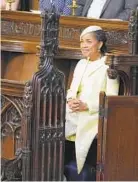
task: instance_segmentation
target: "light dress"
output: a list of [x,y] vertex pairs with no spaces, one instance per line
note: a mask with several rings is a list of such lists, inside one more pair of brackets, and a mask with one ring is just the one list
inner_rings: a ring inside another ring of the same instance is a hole
[[87,111],[76,112],[72,112],[72,111],[66,104],[66,116],[65,131],[65,135],[66,139],[71,141],[75,141],[76,159],[77,163],[78,173],[80,173],[82,169],[84,164],[90,147],[94,139],[98,132],[98,124],[99,102],[99,97],[100,91],[104,91],[108,95],[118,95],[118,91],[119,85],[118,79],[110,80],[107,75],[107,70],[108,66],[106,65],[105,64],[106,57],[105,56],[95,61],[89,61],[85,59],[80,60],[77,65],[75,69],[73,79],[69,90],[67,94],[67,98],[77,98],[81,100],[82,102],[86,103],[88,107]]

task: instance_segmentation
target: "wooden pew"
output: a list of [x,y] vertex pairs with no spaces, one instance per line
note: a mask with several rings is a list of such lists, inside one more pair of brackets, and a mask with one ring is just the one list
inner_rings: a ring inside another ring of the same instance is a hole
[[134,181],[138,181],[138,147],[137,143],[138,137],[137,133],[138,125],[138,96],[107,96],[101,92],[100,97],[100,113],[99,118],[98,141],[98,146],[97,169],[97,181]]

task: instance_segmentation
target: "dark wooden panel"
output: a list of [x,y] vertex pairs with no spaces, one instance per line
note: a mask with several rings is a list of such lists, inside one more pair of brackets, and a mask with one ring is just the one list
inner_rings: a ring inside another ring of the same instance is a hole
[[[2,78],[8,80],[12,80],[17,81],[24,82],[31,79],[33,74],[34,73],[36,72],[38,68],[39,58],[36,54],[28,54],[13,52],[4,52],[6,51],[2,52]],[[61,58],[55,58],[54,61],[54,65],[65,74],[65,84],[66,88],[69,87],[71,81],[74,68],[77,62],[77,60],[65,59]],[[72,68],[73,66],[73,70]]]
[[7,54],[9,53],[5,54],[5,51],[1,51],[1,78],[4,78],[5,71],[7,63]]
[[[138,139],[137,131],[138,127],[138,97],[126,96],[119,96],[117,97],[105,97],[105,103],[104,110],[105,108],[104,122],[104,126],[101,121],[99,125],[103,126],[103,131],[102,137],[100,145],[102,145],[102,147],[98,150],[102,151],[101,157],[102,161],[102,168],[103,166],[101,178],[102,180],[111,181],[109,180],[118,181],[131,181],[138,180],[138,147],[137,143]],[[101,135],[98,136],[101,138]]]
[[63,59],[54,59],[54,64],[58,69],[64,73],[65,77],[65,86],[66,90],[68,87],[70,76],[70,69],[72,62],[76,62],[76,59],[75,61],[73,60],[65,59],[61,58]]
[[30,0],[31,2],[30,1],[31,6],[31,9],[34,10],[38,10],[39,8],[39,0]]
[[37,71],[38,62],[39,58],[35,55],[37,54],[27,54],[19,53],[5,52],[3,53],[5,56],[4,62],[5,64],[4,69],[2,77],[4,79],[19,81],[25,81],[31,79],[32,76],[35,71]]

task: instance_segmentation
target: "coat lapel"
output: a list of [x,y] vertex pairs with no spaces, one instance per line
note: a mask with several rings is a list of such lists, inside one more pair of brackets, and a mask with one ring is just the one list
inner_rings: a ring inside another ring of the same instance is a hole
[[105,4],[102,10],[100,17],[101,17],[108,5],[111,0],[106,0]]
[[86,2],[82,12],[82,16],[86,16],[90,7],[91,4],[93,0],[86,0]]
[[101,60],[97,61],[93,64],[96,64],[94,65],[90,68],[88,72],[88,76],[90,76],[92,74],[105,64],[104,62],[105,62],[106,57],[103,57]]
[[92,75],[90,74],[92,74],[105,64],[106,63],[104,63],[106,58],[105,55],[102,59],[101,57],[101,60],[97,61],[94,62],[94,65],[89,65],[89,63],[87,61],[82,64],[80,68],[79,66],[79,69],[82,74],[78,77],[77,78],[77,79],[74,86],[74,93],[77,94],[78,89],[83,77],[85,73],[85,71],[87,71],[87,75],[88,77]]
[[88,76],[92,76],[90,75],[92,74],[96,71],[102,66],[104,65],[102,64],[98,64],[96,65],[95,65],[93,69],[89,70],[88,75]]
[[87,63],[89,62],[85,61],[81,66],[80,68],[79,66],[79,69],[82,74],[81,74],[78,76],[76,81],[74,87],[75,94],[77,94],[78,89],[84,74],[87,67]]

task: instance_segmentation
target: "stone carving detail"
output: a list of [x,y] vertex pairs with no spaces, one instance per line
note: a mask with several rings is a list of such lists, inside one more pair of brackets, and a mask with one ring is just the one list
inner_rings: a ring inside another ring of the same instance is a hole
[[7,120],[11,122],[9,123],[11,123],[16,126],[20,124],[21,120],[21,118],[19,114],[19,113],[15,107],[14,107],[10,108],[10,109],[7,115]]
[[108,70],[107,68],[107,72],[110,79],[116,79],[118,75],[118,74],[117,70],[109,68]]
[[138,8],[135,10],[133,10],[130,18],[129,25],[129,30],[128,34],[129,38],[129,53],[134,55],[137,54],[138,54]]
[[24,107],[22,123],[22,140],[23,138],[22,146],[22,176],[22,180],[25,181],[30,179],[30,176],[28,174],[27,169],[30,168],[30,153],[31,153],[30,149],[31,141],[32,125],[31,114],[32,116],[32,108],[33,104],[32,99],[32,85],[31,81],[30,81],[25,84],[25,86],[23,99],[24,101]]
[[[16,152],[19,150],[21,150],[21,120],[23,107],[23,103],[21,98],[6,96],[2,95],[2,104],[1,123],[2,123],[1,128],[1,135],[2,155],[2,180],[10,180],[8,181],[15,180],[20,180],[21,173],[19,174],[20,169],[18,168],[17,170],[18,163],[20,158],[16,157]],[[11,147],[10,150],[12,150],[10,156],[4,153],[6,152],[3,151],[8,150],[7,147]],[[11,142],[11,146],[9,146],[9,139]],[[8,159],[3,159],[3,156]],[[11,159],[12,157],[12,161]]]
[[1,108],[3,108],[8,102],[8,101],[5,97],[1,96]]
[[39,134],[40,142],[45,143],[43,142],[51,141],[62,140],[64,138],[63,134],[64,132],[62,128],[59,128],[59,129],[55,127],[56,128],[51,129],[53,130],[49,129],[40,129]]
[[24,102],[24,115],[28,117],[30,117],[32,106],[32,87],[31,82],[27,82],[25,85],[24,94],[24,98],[23,96]]
[[[126,30],[126,32],[122,31],[109,31],[111,32],[106,32],[108,42],[107,40],[107,44],[127,44],[128,42],[128,35]],[[65,39],[71,40],[71,39],[75,41],[76,39],[78,42],[79,38],[79,37],[83,29],[68,28],[60,27],[59,37],[62,39],[63,39],[67,40]]]
[[9,103],[13,104],[11,103],[15,104],[13,105],[17,107],[15,108],[18,108],[20,112],[20,114],[23,110],[23,99],[18,97],[15,97],[11,96],[13,97],[2,95],[1,98],[1,103],[2,103],[1,107],[2,109]]
[[[35,24],[26,22],[22,22],[6,21],[2,20],[1,25],[2,29],[1,33],[4,35],[18,35],[27,36],[31,35],[32,36],[40,38],[39,37],[41,32],[41,28],[42,29],[40,24]],[[78,42],[80,34],[81,33],[83,29],[79,28],[75,28],[63,27],[61,25],[59,33],[59,37],[60,39],[71,40],[75,42],[75,40]],[[127,30],[126,32],[122,31],[109,31],[111,32],[106,32],[107,34],[108,44],[126,44],[128,43],[128,39]],[[42,20],[45,21],[46,23],[47,19],[43,20],[43,16],[42,15]],[[46,41],[46,36],[45,39]]]
[[77,29],[73,28],[69,28],[65,27],[67,28],[63,27],[60,27],[59,36],[59,38],[64,39],[70,39],[77,40],[78,42],[79,38],[79,37],[83,29],[78,29],[80,28]]
[[57,53],[58,45],[58,41],[57,39],[59,31],[59,20],[58,22],[59,16],[55,15],[57,14],[51,13],[50,15],[46,14],[45,15],[43,11],[41,16],[42,18],[42,23],[41,28],[42,30],[41,35],[40,52],[40,60],[39,69],[40,69],[44,66],[44,62],[46,62],[46,60],[50,55],[50,57]]
[[10,160],[4,161],[2,158],[2,176],[1,180],[3,181],[7,180],[5,181],[21,181],[22,177],[21,179],[21,167],[22,163],[21,158],[21,151],[22,150],[18,151],[17,156],[14,160]]
[[[9,123],[14,126],[14,128],[21,125],[21,116],[22,116],[21,112],[23,108],[23,106],[22,99],[18,98],[3,96],[2,94],[2,103],[3,103],[2,107],[2,111],[1,115],[2,119],[2,127],[3,125],[3,124],[8,123]],[[3,109],[4,107],[4,111]]]
[[128,39],[127,30],[126,32],[122,31],[109,31],[111,32],[106,32],[107,36],[107,44],[113,45],[112,44],[114,45],[115,44],[127,44],[128,43]]
[[2,20],[1,25],[2,29],[1,30],[1,34],[8,35],[14,35],[18,36],[16,35],[28,36],[30,35],[35,37],[40,36],[40,24],[36,24],[25,22],[8,21],[6,21]]

